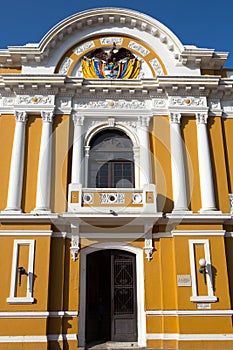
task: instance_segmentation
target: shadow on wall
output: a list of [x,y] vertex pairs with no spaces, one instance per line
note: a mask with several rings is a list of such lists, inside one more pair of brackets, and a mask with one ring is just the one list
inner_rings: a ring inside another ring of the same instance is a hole
[[159,212],[163,212],[167,213],[172,211],[174,206],[174,202],[169,198],[161,194],[157,194],[157,211]]

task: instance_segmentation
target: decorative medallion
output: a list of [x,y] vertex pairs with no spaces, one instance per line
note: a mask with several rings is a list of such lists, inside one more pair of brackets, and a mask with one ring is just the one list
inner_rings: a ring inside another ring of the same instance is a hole
[[140,62],[131,52],[131,51],[125,48],[117,48],[114,41],[113,46],[110,50],[105,50],[101,48],[97,48],[84,57],[82,61],[82,70],[84,78],[115,79],[134,79],[138,77],[140,70]]

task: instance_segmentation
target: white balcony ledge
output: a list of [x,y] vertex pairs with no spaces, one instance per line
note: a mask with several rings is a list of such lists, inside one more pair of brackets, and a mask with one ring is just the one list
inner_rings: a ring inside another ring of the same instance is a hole
[[149,184],[142,189],[130,188],[84,188],[79,184],[69,184],[68,213],[85,214],[91,214],[95,216],[106,214],[112,214],[112,216],[123,216],[143,214],[155,214],[157,213],[155,185]]

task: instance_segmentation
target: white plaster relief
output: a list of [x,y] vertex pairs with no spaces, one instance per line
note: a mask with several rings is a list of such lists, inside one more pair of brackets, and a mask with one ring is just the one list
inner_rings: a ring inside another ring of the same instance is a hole
[[3,105],[4,106],[10,106],[14,105],[15,101],[15,98],[9,97],[5,97],[2,99]]
[[66,57],[61,65],[60,69],[59,70],[59,74],[63,74],[63,75],[67,74],[68,70],[69,70],[70,66],[73,61],[71,58],[67,57]]
[[125,198],[124,193],[101,193],[100,196],[100,203],[103,204],[124,204],[125,202]]
[[208,104],[210,108],[210,109],[214,110],[215,109],[219,109],[217,110],[221,109],[220,100],[216,99],[211,99],[213,100],[209,100]]
[[34,95],[36,96],[29,95],[23,96],[17,96],[16,103],[16,104],[21,105],[29,105],[33,104],[38,105],[38,104],[49,105],[53,103],[53,98],[52,96]]
[[113,45],[115,43],[117,45],[122,45],[123,41],[123,38],[111,37],[104,37],[106,38],[101,38],[100,41],[102,45]]
[[201,107],[206,106],[206,98],[204,97],[194,98],[196,97],[170,97],[170,101],[169,101],[171,106],[180,106],[191,107],[195,106],[196,107],[200,106]]
[[76,48],[75,48],[74,52],[78,55],[82,54],[82,53],[91,48],[95,46],[94,41],[89,41],[81,45]]
[[154,99],[153,102],[153,106],[157,108],[160,107],[158,108],[165,107],[166,107],[166,100],[164,99]]
[[135,129],[137,128],[137,122],[135,121],[118,121],[118,124],[125,125],[128,127]]
[[75,101],[74,106],[75,109],[94,109],[98,108],[105,109],[126,109],[130,110],[135,109],[145,109],[146,105],[145,101],[133,100],[132,101],[120,100],[115,101],[111,100],[96,100],[88,101],[82,100],[84,101]]
[[129,48],[134,50],[138,52],[143,56],[145,57],[146,56],[150,53],[150,51],[146,49],[146,48],[139,44],[133,41],[130,41],[130,43],[128,45]]
[[150,64],[151,64],[157,76],[158,75],[164,75],[164,73],[162,67],[157,58],[153,58],[155,59],[150,60]]
[[71,98],[67,98],[63,97],[62,98],[58,98],[57,100],[57,104],[56,102],[57,107],[65,108],[70,107],[71,107]]

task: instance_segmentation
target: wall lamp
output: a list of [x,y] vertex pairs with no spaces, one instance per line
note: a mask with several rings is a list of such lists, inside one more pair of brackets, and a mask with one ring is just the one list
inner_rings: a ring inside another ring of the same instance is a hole
[[24,267],[20,266],[22,267],[18,267],[17,269],[18,273],[18,285],[21,286],[21,279],[22,275],[27,275],[27,273]]
[[199,267],[199,271],[202,275],[203,273],[204,278],[204,282],[206,285],[206,276],[208,273],[206,260],[203,258],[202,257],[199,261],[200,269]]

